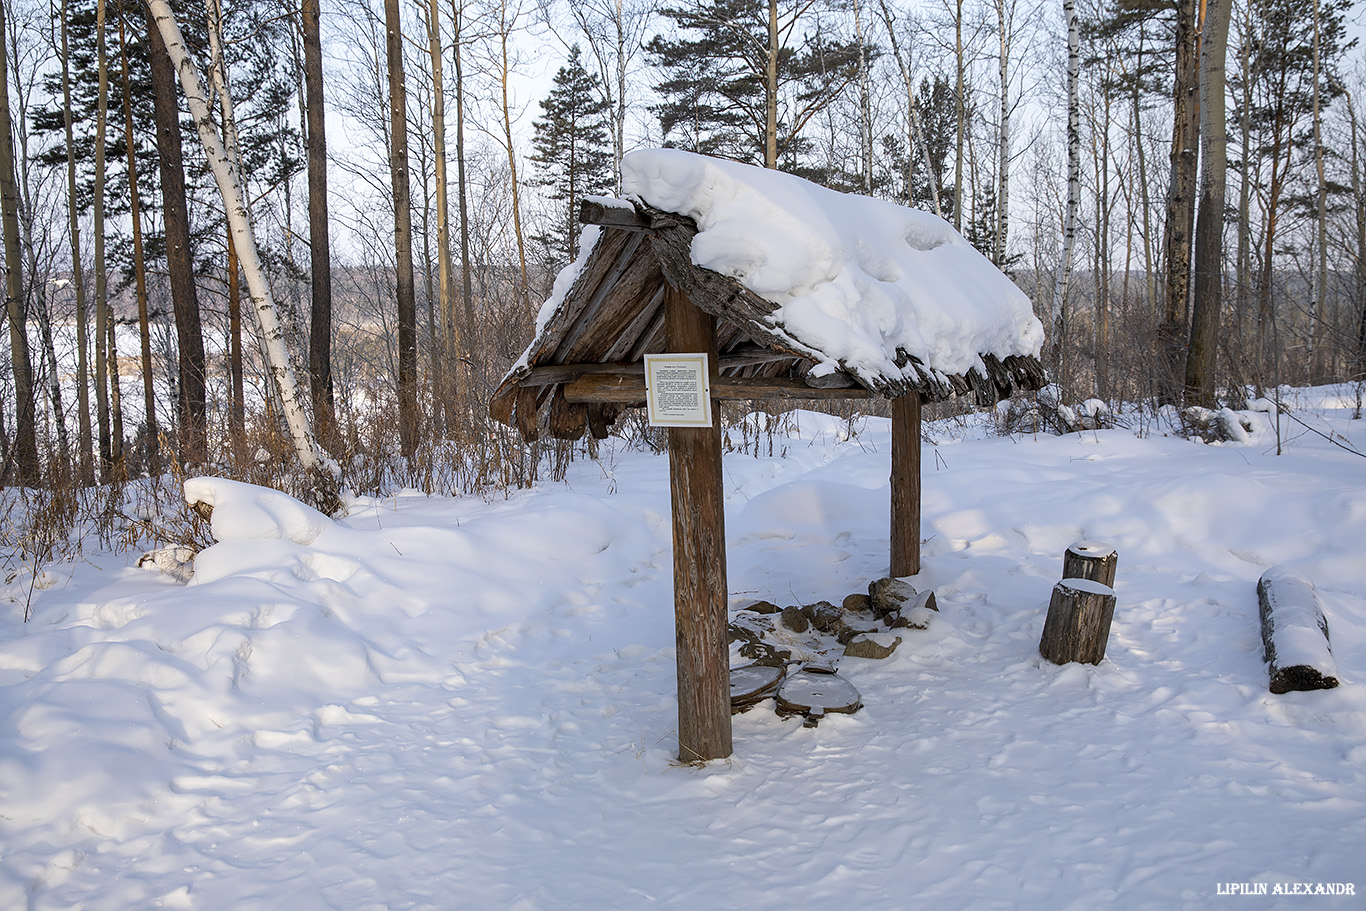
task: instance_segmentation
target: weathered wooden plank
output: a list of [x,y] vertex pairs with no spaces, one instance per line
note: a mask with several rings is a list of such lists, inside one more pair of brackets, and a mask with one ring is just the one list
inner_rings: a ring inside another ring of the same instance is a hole
[[657,269],[656,263],[655,271],[656,281],[648,286],[649,292],[647,297],[643,286],[637,297],[639,308],[635,315],[619,336],[609,343],[601,360],[622,361],[636,361],[640,359],[641,344],[658,320],[662,325],[662,309],[666,284]]
[[913,391],[892,400],[890,576],[896,577],[916,575],[920,572],[921,478],[921,398],[919,392]]
[[[673,534],[673,571],[677,650],[679,759],[686,762],[703,761],[727,757],[732,754],[727,623],[727,577],[719,421],[708,428],[669,428],[670,487]],[[666,295],[668,350],[681,353],[708,352],[714,366],[716,358],[714,319],[691,305],[681,292],[672,288]]]
[[542,388],[528,386],[519,388],[516,398],[515,417],[516,426],[523,439],[529,442],[536,440],[539,436],[538,414],[541,398]]
[[609,363],[574,363],[564,364],[544,365],[532,368],[525,377],[518,381],[521,386],[538,386],[553,385],[572,382],[586,375],[608,375],[639,376],[643,382],[644,370],[643,363],[637,364]]
[[626,232],[605,232],[599,238],[583,269],[577,277],[563,301],[543,328],[536,343],[536,349],[530,353],[529,363],[533,365],[555,358],[550,356],[559,348],[564,335],[583,314],[598,290],[604,286],[604,280],[619,261],[622,251],[634,241],[638,246],[639,238]]
[[501,384],[490,399],[489,408],[489,415],[496,421],[509,427],[512,423],[515,403],[520,388],[518,384],[509,378]]
[[633,234],[617,254],[611,268],[593,292],[588,301],[560,338],[556,345],[557,352],[570,352],[588,328],[599,322],[604,310],[608,309],[606,302],[620,292],[618,286],[622,278],[631,266],[632,261],[644,238],[643,234]]
[[588,427],[588,419],[586,406],[580,403],[574,403],[566,400],[562,387],[558,387],[553,394],[547,420],[547,431],[552,438],[571,441],[581,439]]
[[[873,393],[861,387],[847,388],[812,388],[789,378],[717,377],[712,380],[711,397],[716,400],[735,401],[774,399],[789,401],[860,399],[873,398]],[[643,403],[647,398],[643,370],[639,372],[616,371],[587,373],[566,384],[565,395],[568,401],[581,403],[612,402],[627,404]]]

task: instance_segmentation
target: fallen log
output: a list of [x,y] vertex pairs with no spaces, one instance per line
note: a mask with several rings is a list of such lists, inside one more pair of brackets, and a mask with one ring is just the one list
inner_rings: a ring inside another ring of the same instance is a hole
[[1318,593],[1311,581],[1295,570],[1276,567],[1263,574],[1257,586],[1264,658],[1268,664],[1270,692],[1275,694],[1333,688],[1339,685],[1331,649],[1328,624]]

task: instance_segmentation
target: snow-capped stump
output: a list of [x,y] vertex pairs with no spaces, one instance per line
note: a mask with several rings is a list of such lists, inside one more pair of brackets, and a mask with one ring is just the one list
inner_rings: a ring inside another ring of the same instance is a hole
[[1069,547],[1064,555],[1062,579],[1089,579],[1114,588],[1117,565],[1117,551],[1109,545],[1092,541],[1079,541]]
[[1339,685],[1331,649],[1328,624],[1318,593],[1312,582],[1296,571],[1276,566],[1262,575],[1258,583],[1259,611],[1265,658],[1269,667],[1269,689],[1273,694],[1334,688]]
[[765,664],[755,663],[730,669],[730,697],[732,714],[742,712],[776,693],[779,684],[786,675],[786,667],[781,664]]
[[829,713],[853,713],[862,707],[860,694],[849,681],[835,673],[824,671],[809,666],[796,673],[788,675],[778,686],[776,694],[776,705],[778,713],[785,715],[800,714],[806,717],[808,726],[813,726]]
[[1099,664],[1104,655],[1115,604],[1115,594],[1109,586],[1089,579],[1066,578],[1055,584],[1039,647],[1042,656],[1056,664],[1075,662]]

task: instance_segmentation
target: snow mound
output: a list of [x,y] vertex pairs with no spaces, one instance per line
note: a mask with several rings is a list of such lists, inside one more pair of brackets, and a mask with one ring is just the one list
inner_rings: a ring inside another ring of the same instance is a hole
[[212,508],[211,529],[215,540],[220,542],[249,539],[286,539],[302,545],[311,544],[322,532],[333,524],[331,519],[317,510],[279,491],[254,485],[214,477],[200,477],[185,480],[184,487],[186,501],[191,504],[202,503]]

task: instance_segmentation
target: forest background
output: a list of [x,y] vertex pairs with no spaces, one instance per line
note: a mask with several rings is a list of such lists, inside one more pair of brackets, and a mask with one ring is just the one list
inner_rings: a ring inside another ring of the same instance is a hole
[[[614,192],[621,155],[636,147],[667,145],[790,171],[831,187],[938,212],[1029,293],[1046,328],[1052,400],[1236,406],[1281,385],[1366,380],[1366,135],[1356,113],[1366,74],[1354,39],[1357,11],[1345,0],[1206,0],[1035,3],[1007,0],[721,0],[654,9],[637,0],[303,0],[302,6],[247,0],[165,3],[130,0],[5,0],[0,25],[0,179],[5,231],[6,293],[0,479],[16,553],[43,558],[69,543],[82,516],[112,545],[148,533],[157,509],[132,504],[128,483],[211,472],[319,498],[309,451],[341,487],[362,493],[490,491],[558,473],[580,443],[522,440],[487,417],[488,396],[525,345],[557,273],[577,255],[579,199]],[[208,91],[206,113],[192,118],[165,43],[171,15]],[[215,155],[236,167],[240,208],[214,182]],[[248,213],[259,270],[228,222],[236,207]],[[663,442],[639,420],[625,431],[656,447]],[[159,529],[155,536],[192,539],[196,531]],[[199,141],[206,128],[223,146],[216,152]]]

